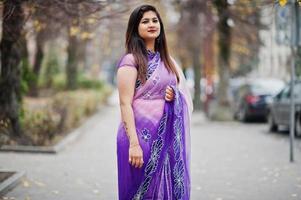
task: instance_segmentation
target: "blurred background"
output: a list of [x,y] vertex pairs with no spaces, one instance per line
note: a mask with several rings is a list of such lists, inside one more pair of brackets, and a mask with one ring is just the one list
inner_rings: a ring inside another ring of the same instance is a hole
[[[162,16],[168,42],[169,51],[183,69],[193,99],[194,109],[194,132],[201,132],[202,128],[197,127],[201,120],[214,123],[214,129],[220,127],[216,123],[230,122],[229,129],[236,129],[242,132],[248,131],[250,125],[240,126],[241,122],[251,124],[251,129],[255,127],[255,132],[262,129],[274,132],[288,129],[290,125],[290,116],[291,78],[294,77],[295,119],[294,129],[296,136],[301,136],[301,49],[299,40],[301,19],[300,12],[301,4],[299,0],[155,0],[142,1],[128,0],[0,0],[1,61],[0,72],[0,143],[3,151],[18,146],[19,150],[23,145],[35,147],[55,146],[71,132],[82,125],[89,117],[97,115],[104,109],[112,109],[110,101],[117,102],[116,87],[116,65],[125,51],[125,34],[129,15],[134,8],[142,4],[153,4]],[[108,121],[117,121],[111,117]],[[114,110],[119,106],[114,104]],[[301,186],[300,178],[299,183],[298,190]],[[195,186],[197,191],[200,186]]]
[[[52,1],[38,0],[16,1],[2,1],[1,6],[1,38],[1,94],[0,98],[1,120],[1,143],[25,143],[41,144],[53,139],[57,133],[65,131],[75,126],[80,119],[96,109],[101,93],[105,94],[114,88],[115,82],[116,63],[125,51],[124,44],[127,21],[130,13],[141,1],[114,1],[86,0]],[[292,49],[287,44],[292,31],[291,27],[294,22],[289,20],[291,12],[285,5],[287,1],[276,2],[271,0],[252,1],[244,0],[213,1],[199,0],[144,1],[156,6],[161,14],[165,24],[170,52],[182,67],[194,99],[194,108],[205,112],[211,120],[230,120],[234,118],[244,121],[253,116],[267,119],[268,111],[267,105],[290,79],[290,65],[292,58]],[[300,77],[301,69],[300,59],[301,51],[297,48],[296,75]],[[45,136],[45,131],[48,138],[39,138]],[[26,135],[27,130],[32,133]],[[84,104],[80,106],[72,104]]]

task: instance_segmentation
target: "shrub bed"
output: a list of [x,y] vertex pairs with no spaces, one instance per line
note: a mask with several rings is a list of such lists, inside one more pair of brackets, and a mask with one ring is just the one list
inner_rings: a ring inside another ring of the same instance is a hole
[[31,140],[32,145],[39,145],[46,146],[55,144],[57,142],[69,132],[73,129],[79,126],[84,119],[96,112],[100,104],[104,103],[106,97],[110,91],[110,89],[104,87],[100,89],[91,89],[71,91],[65,91],[56,93],[54,96],[41,98],[32,98],[26,97],[23,104],[24,114],[22,119],[22,123],[25,135]]

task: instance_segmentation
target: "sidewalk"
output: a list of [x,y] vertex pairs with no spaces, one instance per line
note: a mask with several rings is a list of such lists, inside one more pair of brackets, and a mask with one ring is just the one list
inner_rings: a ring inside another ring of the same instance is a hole
[[83,199],[87,200],[98,199],[117,199],[117,192],[116,156],[115,137],[117,129],[117,116],[119,116],[117,107],[106,107],[90,119],[80,128],[84,133],[77,141],[58,154],[38,154],[16,153],[0,153],[0,167],[21,171],[26,171],[26,177],[21,184],[8,194],[7,197],[15,197],[15,200],[72,200]]
[[[288,163],[288,137],[284,134],[269,134],[265,124],[243,124],[236,122],[226,122],[220,123],[207,121],[202,113],[194,113],[192,120],[191,138],[192,154],[192,162],[191,166],[192,174],[192,200],[301,200],[301,151],[296,149],[296,163]],[[27,177],[20,185],[7,194],[7,199],[23,200],[117,200],[117,184],[116,147],[115,143],[117,127],[119,118],[119,108],[117,104],[117,97],[116,92],[111,98],[109,105],[86,122],[80,129],[84,134],[75,142],[57,155],[18,153],[0,153],[0,167],[20,171],[26,171]]]

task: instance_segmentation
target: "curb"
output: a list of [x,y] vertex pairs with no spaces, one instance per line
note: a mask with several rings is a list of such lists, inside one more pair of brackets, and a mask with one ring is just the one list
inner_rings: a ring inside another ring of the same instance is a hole
[[75,141],[82,133],[81,131],[77,130],[74,131],[70,133],[63,139],[57,144],[53,146],[36,146],[16,145],[4,145],[0,147],[0,151],[8,152],[9,151],[17,152],[40,153],[46,153],[55,154],[60,152],[69,144]]
[[7,193],[7,192],[11,190],[20,182],[21,178],[23,178],[25,176],[25,172],[21,171],[23,172],[18,172],[6,170],[0,170],[0,172],[4,172],[15,173],[7,179],[5,180],[1,183],[0,184],[0,197]]

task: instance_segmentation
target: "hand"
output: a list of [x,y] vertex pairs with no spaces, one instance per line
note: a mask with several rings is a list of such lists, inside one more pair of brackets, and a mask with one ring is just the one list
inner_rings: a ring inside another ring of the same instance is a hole
[[172,101],[174,98],[174,93],[173,89],[169,86],[167,86],[165,96],[165,100],[168,101]]
[[141,168],[142,167],[144,162],[143,159],[143,152],[139,144],[138,143],[136,144],[130,145],[129,150],[129,163],[133,166],[137,168]]

